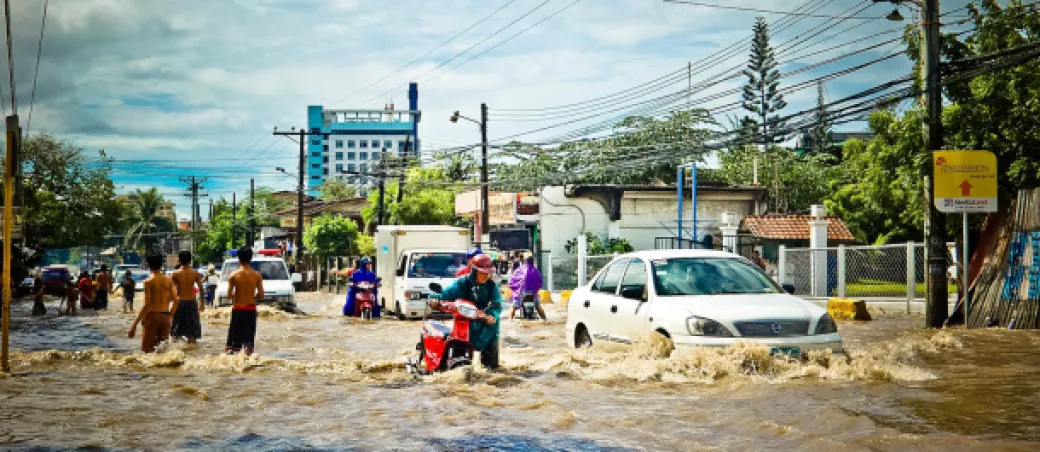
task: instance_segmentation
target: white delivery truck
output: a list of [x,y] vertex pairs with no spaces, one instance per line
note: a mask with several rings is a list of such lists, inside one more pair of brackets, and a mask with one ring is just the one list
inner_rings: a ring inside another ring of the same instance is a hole
[[427,299],[430,294],[429,284],[433,281],[445,286],[452,281],[456,272],[465,265],[465,254],[471,245],[470,235],[468,229],[446,226],[422,225],[396,226],[382,225],[377,227],[375,239],[376,255],[376,275],[382,279],[382,286],[379,291],[380,302],[383,308],[396,314],[399,319],[422,317],[427,313]]

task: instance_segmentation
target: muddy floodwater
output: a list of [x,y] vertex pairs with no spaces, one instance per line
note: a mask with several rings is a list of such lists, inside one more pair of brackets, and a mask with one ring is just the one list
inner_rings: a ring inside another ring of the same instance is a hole
[[401,358],[413,355],[421,324],[416,321],[353,321],[340,317],[341,297],[306,295],[300,306],[309,315],[293,315],[271,310],[261,310],[255,356],[222,355],[230,312],[210,309],[203,314],[203,342],[194,346],[172,344],[149,356],[135,351],[140,342],[125,337],[133,316],[114,310],[71,317],[55,316],[56,303],[50,303],[47,317],[29,317],[30,303],[16,302],[13,307],[13,374],[0,376],[0,444],[3,450],[61,450],[73,448],[120,450],[720,450],[796,449],[805,450],[1040,450],[1040,332],[984,330],[921,331],[922,318],[876,312],[874,323],[839,323],[850,357],[815,354],[805,363],[770,357],[766,348],[750,346],[682,351],[665,358],[651,344],[574,350],[565,345],[563,313],[548,305],[549,322],[503,322],[502,371],[454,372],[417,379],[405,372]]

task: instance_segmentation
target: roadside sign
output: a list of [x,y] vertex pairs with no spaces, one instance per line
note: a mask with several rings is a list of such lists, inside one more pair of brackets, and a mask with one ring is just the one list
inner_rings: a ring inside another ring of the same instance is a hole
[[[12,240],[20,240],[23,238],[24,222],[24,217],[22,214],[21,207],[16,206],[12,208],[13,211],[14,221],[12,225]],[[4,207],[0,205],[0,225],[1,227],[4,220]]]
[[997,163],[995,155],[988,151],[933,151],[934,205],[940,212],[951,213],[980,213],[997,211]]

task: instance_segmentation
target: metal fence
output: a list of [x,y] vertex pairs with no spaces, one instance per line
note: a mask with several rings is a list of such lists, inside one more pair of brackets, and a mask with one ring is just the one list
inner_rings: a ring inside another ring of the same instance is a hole
[[[547,272],[543,272],[543,276],[547,281],[546,287],[550,290],[556,291],[565,290],[572,290],[579,286],[579,273],[578,269],[579,257],[571,255],[551,258],[551,271]],[[585,283],[592,279],[595,275],[598,272],[610,262],[617,255],[599,255],[585,257],[584,262],[586,272],[585,275]]]
[[843,246],[813,249],[807,248],[796,249],[780,247],[778,266],[778,278],[781,283],[794,285],[796,294],[807,297],[841,297],[918,300],[925,297],[925,248],[923,243],[911,243],[874,246]]

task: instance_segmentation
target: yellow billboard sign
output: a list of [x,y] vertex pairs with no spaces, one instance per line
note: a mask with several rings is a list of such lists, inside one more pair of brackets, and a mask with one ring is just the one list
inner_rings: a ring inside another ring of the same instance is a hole
[[997,212],[997,163],[995,155],[988,151],[933,151],[934,204],[939,211],[948,213]]

